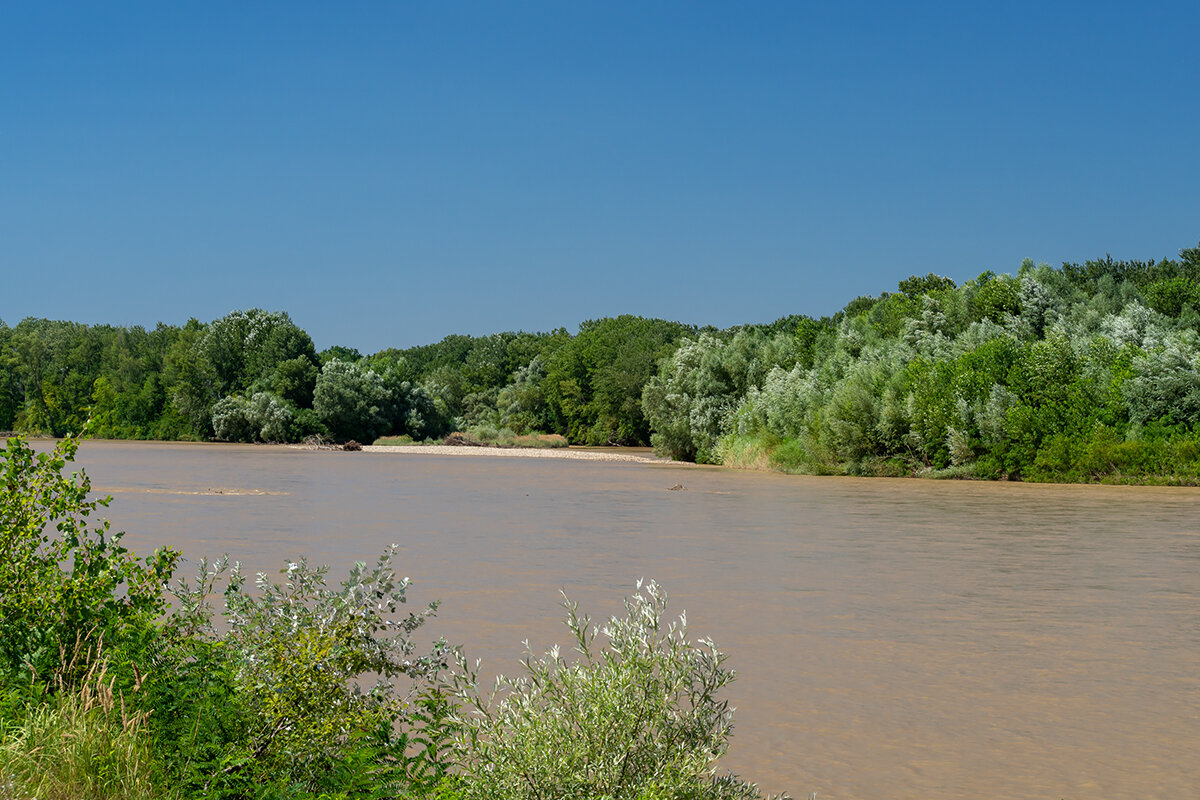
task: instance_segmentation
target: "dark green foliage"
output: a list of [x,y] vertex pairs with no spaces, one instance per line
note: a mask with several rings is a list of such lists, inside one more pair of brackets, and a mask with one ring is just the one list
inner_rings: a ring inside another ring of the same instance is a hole
[[848,303],[837,315],[837,321],[843,318],[851,318],[867,312],[881,299],[869,296],[859,296]]
[[172,405],[185,423],[190,433],[197,438],[207,438],[212,435],[211,416],[212,407],[220,398],[220,386],[216,372],[209,360],[197,356],[207,328],[192,318],[181,330],[168,349],[165,359],[164,370],[167,382],[171,387],[170,395]]
[[11,329],[0,319],[0,431],[10,431],[14,429],[20,404],[19,385],[17,378],[18,359],[11,345]]
[[900,292],[914,299],[935,292],[939,292],[954,289],[957,284],[950,278],[930,273],[924,276],[912,276],[899,282],[898,288]]
[[16,326],[7,338],[15,364],[16,379],[22,395],[15,421],[17,429],[61,435],[82,429],[87,419],[86,410],[91,400],[92,382],[103,350],[98,336],[89,334],[87,327],[76,323],[26,319]]
[[278,362],[271,371],[267,381],[269,391],[297,407],[308,408],[312,406],[314,389],[319,372],[317,365],[308,356],[302,355]]
[[988,271],[976,279],[976,290],[971,299],[977,319],[987,319],[997,322],[1004,322],[1006,317],[1019,315],[1021,309],[1020,300],[1020,282],[1010,276],[996,276]]
[[1162,314],[1173,317],[1178,317],[1186,306],[1190,306],[1193,310],[1200,309],[1200,285],[1195,278],[1180,275],[1173,277],[1156,280],[1144,286],[1142,291],[1150,308]]
[[338,345],[334,345],[321,351],[318,355],[318,359],[321,366],[335,359],[348,362],[355,362],[360,360],[363,356],[357,349]]
[[795,350],[797,363],[807,369],[811,368],[816,360],[831,347],[836,331],[830,319],[825,317],[818,321],[808,317],[801,317],[795,326],[794,331],[796,346]]
[[574,444],[648,444],[650,431],[642,410],[642,390],[656,370],[658,361],[670,353],[679,339],[694,329],[676,322],[625,315],[584,322],[577,335],[553,353],[546,362],[545,396],[556,431],[564,434]]
[[[407,435],[415,440],[424,440],[442,437],[451,430],[446,414],[424,388],[407,380],[392,384],[396,405],[396,418],[391,432]],[[385,379],[394,381],[393,375],[385,375]]]
[[908,322],[919,317],[925,306],[922,295],[913,296],[902,293],[884,295],[862,315],[866,318],[879,335],[889,338],[897,337],[904,331]]
[[213,436],[212,408],[225,396],[266,392],[287,401],[294,409],[310,407],[318,367],[310,338],[283,314],[256,310],[236,312],[207,326],[193,319],[181,328],[160,324],[150,331],[140,327],[119,328],[29,319],[11,330],[0,325],[0,424],[0,428],[61,434],[80,430],[89,419],[93,435],[114,438],[207,438]]
[[1090,293],[1094,293],[1104,279],[1108,279],[1114,283],[1131,282],[1138,285],[1144,285],[1160,277],[1161,269],[1156,261],[1123,260],[1119,261],[1106,254],[1104,259],[1088,260],[1081,265],[1076,263],[1063,263],[1061,272],[1070,282]]
[[[194,351],[196,356],[207,359],[216,374],[221,395],[249,389],[257,380],[271,381],[279,366],[294,359],[303,359],[315,368],[318,362],[314,346],[308,334],[294,324],[285,312],[267,312],[260,309],[251,309],[245,312],[235,311],[212,323]],[[293,364],[288,370],[294,376],[298,365]]]

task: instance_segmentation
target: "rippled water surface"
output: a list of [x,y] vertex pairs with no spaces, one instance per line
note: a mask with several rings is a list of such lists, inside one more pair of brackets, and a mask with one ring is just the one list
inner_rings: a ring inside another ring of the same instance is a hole
[[135,550],[171,544],[193,557],[228,552],[254,569],[276,570],[285,558],[303,555],[341,571],[396,542],[413,601],[442,600],[439,618],[429,633],[460,642],[491,671],[514,671],[525,639],[538,651],[565,639],[557,604],[560,586],[595,617],[615,613],[640,576],[663,583],[697,635],[711,635],[740,674],[730,690],[738,726],[725,765],[769,790],[831,798],[1180,798],[1200,796],[1200,493],[1192,489],[1051,486],[782,476],[670,465],[303,451],[269,447],[87,442],[79,454],[95,485],[115,498],[108,514]]

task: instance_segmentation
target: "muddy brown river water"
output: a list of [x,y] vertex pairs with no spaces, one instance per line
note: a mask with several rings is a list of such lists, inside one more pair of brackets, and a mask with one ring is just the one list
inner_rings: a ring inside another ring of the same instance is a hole
[[107,513],[135,551],[168,544],[193,557],[228,552],[252,570],[276,570],[285,559],[303,555],[340,571],[396,542],[401,570],[413,578],[412,601],[443,601],[428,638],[444,635],[484,661],[484,671],[515,671],[525,638],[538,651],[566,641],[557,603],[560,586],[595,617],[616,613],[639,577],[654,578],[669,591],[674,611],[685,610],[693,635],[711,635],[740,675],[728,694],[737,708],[735,736],[724,765],[769,791],[824,798],[1200,798],[1200,490],[796,477],[674,465],[304,451],[275,447],[87,442],[79,455],[97,487],[115,498]]

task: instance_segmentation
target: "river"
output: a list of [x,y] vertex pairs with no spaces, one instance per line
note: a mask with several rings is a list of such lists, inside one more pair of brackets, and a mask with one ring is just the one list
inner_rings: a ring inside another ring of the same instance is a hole
[[685,611],[692,634],[712,637],[740,675],[727,693],[737,708],[733,744],[722,764],[770,791],[826,798],[1179,798],[1200,796],[1200,490],[783,476],[679,465],[305,451],[278,447],[101,442],[85,442],[78,457],[99,490],[114,495],[108,515],[135,551],[171,544],[190,558],[227,552],[253,570],[273,570],[300,554],[340,572],[396,542],[400,570],[412,578],[411,601],[443,603],[426,636],[444,635],[484,661],[484,672],[516,671],[525,638],[537,651],[567,641],[558,604],[560,587],[594,617],[616,614],[639,578],[654,578],[670,593],[672,610]]

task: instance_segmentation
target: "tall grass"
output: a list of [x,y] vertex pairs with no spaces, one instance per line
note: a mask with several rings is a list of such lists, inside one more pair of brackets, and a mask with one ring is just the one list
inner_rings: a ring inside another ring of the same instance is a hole
[[0,800],[155,800],[171,796],[155,788],[152,779],[152,761],[144,734],[145,715],[127,709],[124,698],[113,692],[113,681],[106,682],[102,670],[78,691],[59,693],[53,701],[31,709],[22,720],[14,724],[0,736]]

